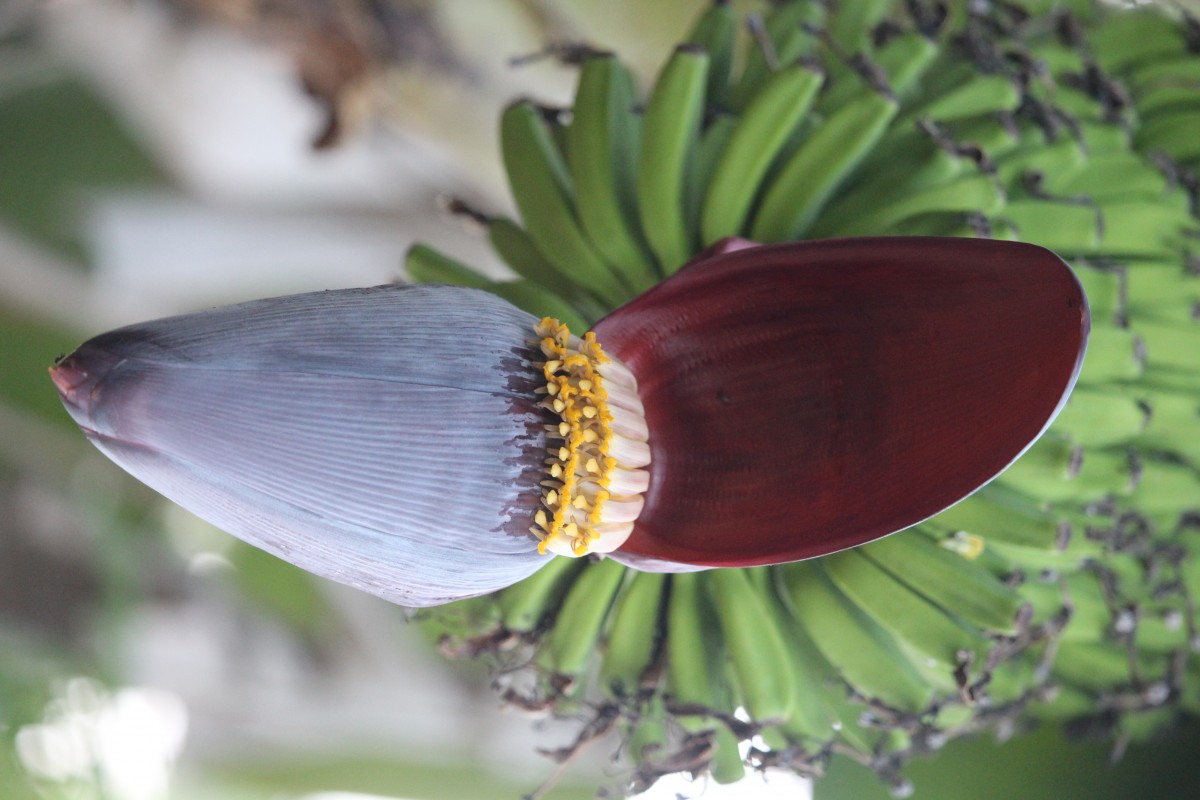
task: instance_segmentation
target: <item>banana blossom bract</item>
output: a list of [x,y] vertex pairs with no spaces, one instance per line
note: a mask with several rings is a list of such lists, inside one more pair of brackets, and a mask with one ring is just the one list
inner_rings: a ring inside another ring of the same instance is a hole
[[[50,370],[68,411],[95,445],[132,475],[221,528],[309,571],[406,605],[422,606],[485,593],[517,582],[545,564],[548,517],[576,514],[627,536],[611,555],[635,567],[664,570],[777,563],[827,554],[904,529],[953,504],[998,474],[1041,434],[1065,401],[1081,364],[1089,324],[1086,299],[1068,267],[1052,253],[1030,245],[990,241],[911,238],[837,240],[762,247],[721,247],[599,322],[577,346],[616,366],[596,368],[610,385],[612,442],[602,438],[598,459],[619,456],[621,429],[644,425],[650,457],[633,465],[629,502],[609,497],[584,459],[559,456],[569,435],[546,384],[559,359],[549,352],[538,319],[483,291],[449,286],[389,286],[274,298],[126,327],[89,340]],[[575,512],[564,508],[562,465],[578,475]],[[572,391],[597,392],[590,379],[563,380]],[[625,368],[637,384],[624,400],[620,385]]]

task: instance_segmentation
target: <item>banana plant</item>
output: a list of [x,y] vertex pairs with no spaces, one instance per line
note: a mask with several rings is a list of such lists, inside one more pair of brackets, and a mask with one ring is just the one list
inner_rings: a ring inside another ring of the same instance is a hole
[[500,145],[521,221],[473,212],[519,279],[500,283],[422,245],[409,252],[408,273],[416,284],[278,298],[133,326],[93,338],[51,370],[68,411],[97,446],[135,476],[238,536],[304,568],[403,604],[454,609],[460,653],[529,665],[525,676],[505,668],[510,701],[590,717],[574,747],[617,727],[630,763],[621,789],[637,790],[681,769],[736,781],[748,766],[819,775],[834,752],[857,758],[899,791],[903,764],[956,736],[1044,719],[1112,735],[1118,748],[1200,708],[1200,543],[1200,279],[1197,275],[1198,21],[1175,9],[1116,10],[1092,1],[961,4],[788,0],[749,20],[749,49],[736,54],[740,17],[723,1],[708,7],[644,93],[613,53],[582,51],[573,115],[546,115],[529,99],[512,103],[500,119]]

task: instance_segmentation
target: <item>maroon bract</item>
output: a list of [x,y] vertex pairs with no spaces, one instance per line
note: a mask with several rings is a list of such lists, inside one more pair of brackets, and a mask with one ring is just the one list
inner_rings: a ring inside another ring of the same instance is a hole
[[1039,437],[1062,406],[1079,372],[1089,328],[1087,301],[1070,268],[1053,253],[1032,245],[984,240],[915,238],[832,240],[750,248],[701,260],[603,319],[594,329],[607,350],[635,372],[650,432],[651,480],[634,532],[621,549],[631,563],[658,559],[708,566],[747,566],[784,562],[828,554],[904,529],[957,502],[994,477]]

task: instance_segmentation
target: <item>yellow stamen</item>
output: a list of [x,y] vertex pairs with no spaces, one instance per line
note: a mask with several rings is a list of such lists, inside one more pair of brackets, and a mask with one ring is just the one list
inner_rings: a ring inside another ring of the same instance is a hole
[[[547,359],[541,366],[545,384],[538,392],[547,396],[539,405],[558,415],[559,421],[546,429],[564,442],[550,446],[546,463],[551,481],[544,481],[543,503],[546,509],[535,512],[533,532],[540,538],[539,551],[578,556],[587,554],[595,544],[604,552],[617,546],[624,538],[601,540],[601,532],[595,529],[605,522],[604,505],[610,499],[609,484],[618,465],[627,474],[647,465],[647,461],[620,464],[610,454],[614,435],[614,415],[608,404],[608,396],[598,366],[613,363],[596,340],[594,332],[587,332],[582,339],[571,336],[566,326],[551,318],[545,318],[536,325],[537,345]],[[635,413],[627,410],[630,400],[626,398],[620,411],[627,421],[631,413],[641,415],[634,388]],[[623,399],[630,388],[622,388]],[[585,495],[581,481],[588,487]]]

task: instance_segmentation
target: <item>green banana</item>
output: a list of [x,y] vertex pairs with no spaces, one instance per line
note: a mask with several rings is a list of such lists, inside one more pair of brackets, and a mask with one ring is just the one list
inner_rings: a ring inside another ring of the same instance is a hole
[[1132,139],[1129,131],[1121,127],[1103,122],[1089,121],[1080,121],[1078,127],[1079,137],[1093,157],[1127,152],[1132,145]]
[[939,53],[939,47],[932,38],[924,33],[909,32],[899,34],[888,40],[873,56],[875,62],[887,76],[889,85],[894,94],[903,100],[909,99],[917,87],[919,81]]
[[[1056,671],[1061,678],[1078,687],[1096,692],[1110,691],[1116,688],[1127,686],[1133,682],[1130,660],[1124,649],[1111,644],[1064,642],[1059,646]],[[1165,663],[1157,659],[1138,659],[1138,673],[1150,676],[1157,676],[1166,673]]]
[[700,228],[702,243],[709,245],[724,237],[742,235],[752,203],[770,164],[807,112],[824,78],[805,64],[792,64],[777,71],[749,103],[721,151],[714,174],[705,191]]
[[770,608],[785,642],[787,659],[786,668],[790,674],[790,680],[796,688],[790,715],[779,723],[778,730],[785,742],[817,750],[835,738],[838,721],[837,711],[832,708],[827,696],[838,680],[811,642],[802,626],[797,623],[779,593],[780,575],[772,568],[766,592]]
[[[903,100],[917,88],[918,81],[937,56],[939,50],[936,42],[921,33],[909,32],[900,34],[890,39],[870,56],[867,69],[874,68],[882,71],[892,92]],[[842,79],[834,82],[823,91],[819,104],[820,109],[838,109],[859,90],[859,82],[849,75],[845,75]]]
[[535,283],[525,281],[495,282],[487,287],[493,293],[536,317],[551,316],[575,330],[585,330],[588,326],[583,316],[571,305],[558,296]]
[[1080,385],[1092,385],[1134,380],[1142,376],[1145,366],[1144,345],[1140,337],[1131,329],[1112,326],[1094,325],[1089,337],[1089,343],[1078,381]]
[[666,580],[663,573],[634,573],[617,601],[605,646],[600,668],[601,684],[617,699],[633,697],[637,693],[645,673],[652,665],[661,638],[660,623]]
[[883,133],[898,108],[895,100],[867,87],[861,95],[830,117],[812,133],[802,146],[786,163],[767,189],[751,227],[751,238],[763,243],[789,240],[802,236],[817,218],[832,194],[845,180]]
[[1176,162],[1193,167],[1200,158],[1200,147],[1197,143],[1195,133],[1200,122],[1200,115],[1192,105],[1174,109],[1166,109],[1146,119],[1135,135],[1135,146],[1147,153],[1163,152]]
[[795,713],[781,726],[789,741],[797,741],[812,752],[818,752],[836,739],[861,752],[873,752],[880,737],[878,732],[870,730],[864,723],[861,695],[857,699],[851,697],[851,690],[821,653],[809,633],[788,610],[782,597],[786,592],[786,578],[776,570],[775,578],[785,633],[793,659],[792,663],[800,686],[819,688],[800,692],[804,696],[798,703],[801,710],[808,704],[816,707],[807,712],[815,717],[804,723],[799,713]]
[[906,112],[909,118],[925,118],[940,122],[964,119],[981,115],[1015,110],[1022,100],[1021,90],[1005,75],[990,75],[975,78],[969,84],[958,87],[925,103],[916,105]]
[[1119,324],[1123,321],[1127,303],[1125,270],[1116,268],[1097,268],[1083,260],[1077,260],[1072,264],[1076,276],[1084,290],[1093,319],[1110,324]]
[[1103,24],[1089,31],[1088,44],[1100,66],[1109,73],[1119,73],[1147,63],[1177,58],[1186,54],[1189,50],[1184,27],[1167,15],[1152,9],[1140,9],[1121,14],[1107,14]]
[[747,53],[741,76],[730,93],[728,103],[732,111],[742,111],[774,72],[783,65],[793,63],[799,58],[812,55],[817,45],[817,40],[810,30],[823,24],[826,12],[821,3],[779,3],[771,10],[765,20],[752,15],[746,19],[753,41]]
[[541,651],[545,666],[557,674],[568,676],[577,676],[583,673],[589,662],[589,657],[596,649],[607,617],[628,571],[620,564],[610,559],[590,564],[574,579],[558,613],[553,627],[546,636]]
[[1128,84],[1135,98],[1139,113],[1143,115],[1155,115],[1161,111],[1194,105],[1200,86],[1200,61],[1192,54],[1183,57],[1159,60],[1131,70]]
[[666,274],[672,273],[685,263],[695,251],[698,235],[688,219],[684,191],[694,157],[703,114],[709,58],[705,49],[692,45],[679,46],[666,63],[655,85],[645,110],[636,184],[636,192],[642,227],[660,266]]
[[822,227],[832,236],[876,235],[891,232],[902,222],[926,214],[948,212],[994,214],[1000,212],[1006,202],[1004,192],[994,178],[985,174],[972,174],[954,181],[928,187],[879,207],[876,211],[858,216],[848,216],[839,224],[834,220],[831,227]]
[[406,255],[405,269],[410,279],[416,283],[437,283],[464,286],[475,288],[488,288],[493,282],[466,265],[426,245],[416,244],[409,249]]
[[1082,144],[1069,138],[1057,142],[1046,144],[1038,142],[1015,149],[997,158],[997,176],[1004,186],[1014,192],[1020,189],[1025,176],[1035,174],[1043,178],[1042,190],[1065,199],[1074,197],[1069,192],[1060,195],[1048,186],[1067,180],[1087,166],[1088,157]]
[[994,484],[931,518],[925,525],[936,531],[952,534],[963,533],[979,537],[990,547],[994,542],[1006,542],[1019,546],[1048,551],[1064,549],[1072,533],[1070,521],[1064,517],[1049,513],[1018,493],[1004,490],[1002,485]]
[[982,653],[984,642],[977,634],[945,615],[941,610],[897,580],[861,553],[851,550],[822,559],[821,566],[843,595],[899,642],[903,642],[948,673],[962,665],[964,653],[976,656]]
[[738,121],[736,117],[728,114],[718,114],[709,123],[700,136],[692,169],[688,173],[685,185],[685,200],[684,204],[686,223],[689,229],[699,231],[701,223],[702,206],[705,198],[709,193],[712,180],[726,147],[736,130]]
[[571,125],[567,129],[567,158],[573,182],[580,223],[595,249],[620,273],[624,283],[641,292],[657,281],[657,273],[638,224],[632,166],[638,147],[638,120],[634,112],[635,99],[632,75],[612,54],[599,54],[587,59],[581,66]]
[[711,592],[724,639],[728,642],[730,660],[741,689],[747,712],[756,721],[785,720],[790,715],[797,687],[791,682],[787,649],[770,607],[760,593],[756,591],[744,570],[720,569],[711,574]]
[[1194,320],[1195,310],[1200,303],[1200,279],[1188,271],[1183,264],[1160,261],[1132,261],[1126,263],[1122,276],[1125,282],[1125,296],[1127,308],[1140,319],[1153,319],[1176,323],[1190,323]]
[[891,4],[890,0],[865,0],[865,2],[833,4],[830,10],[830,16],[827,27],[832,39],[846,52],[855,52],[863,49],[871,32],[888,14]]
[[920,151],[922,155],[913,157],[911,162],[903,161],[866,169],[867,175],[831,203],[811,232],[815,239],[835,236],[839,227],[851,225],[860,217],[881,212],[892,203],[928,188],[937,188],[953,180],[969,168],[966,159],[946,149],[927,142]]
[[1044,190],[1052,196],[1065,197],[1085,196],[1097,201],[1112,200],[1154,201],[1162,199],[1169,189],[1168,181],[1162,173],[1142,158],[1126,151],[1098,154],[1090,153],[1072,169],[1062,170],[1045,170]]
[[1165,452],[1177,449],[1194,463],[1200,463],[1200,400],[1193,394],[1156,391],[1143,387],[1129,391],[1139,401],[1149,408],[1148,422],[1137,443]]
[[[667,615],[667,685],[669,695],[679,704],[711,709],[720,708],[720,699],[717,695],[718,671],[724,656],[713,631],[712,618],[715,614],[709,595],[704,586],[704,576],[699,573],[680,573],[672,576]],[[712,729],[713,723],[705,718],[694,716],[678,719],[682,727],[692,733]]]
[[586,289],[565,276],[539,251],[527,232],[514,221],[506,217],[490,217],[487,224],[489,242],[495,251],[516,274],[529,282],[540,286],[575,305],[587,305],[596,303],[587,297]]
[[964,557],[939,546],[925,537],[903,533],[887,537],[860,548],[860,552],[901,582],[967,624],[988,631],[1013,632],[1018,605],[1014,595],[996,578]]
[[[1138,484],[1129,494],[1129,503],[1138,508],[1140,512],[1155,519],[1160,529],[1167,531],[1173,530],[1180,525],[1183,517],[1200,512],[1200,500],[1195,499],[1200,495],[1200,479],[1194,467],[1180,464],[1165,460],[1147,458],[1140,462],[1141,479]],[[1194,458],[1198,450],[1193,439],[1189,454]]]
[[713,732],[713,740],[714,752],[710,767],[713,779],[716,783],[724,785],[735,783],[743,778],[745,774],[745,767],[740,750],[740,743],[738,737],[724,724],[717,726]]
[[1075,444],[1089,448],[1122,444],[1133,439],[1147,428],[1152,410],[1143,403],[1125,394],[1107,392],[1087,387],[1081,387],[1073,392],[1067,404],[1054,422],[1051,429],[1054,433],[1065,437]]
[[631,731],[625,745],[628,754],[635,763],[644,763],[662,755],[668,746],[668,715],[662,695],[655,695],[639,706],[636,717],[630,721]]
[[1136,487],[1136,474],[1127,451],[1122,449],[1082,448],[1061,437],[1046,435],[1034,444],[1021,458],[998,477],[997,481],[1029,496],[1053,502],[1094,501],[1113,493],[1126,495]]
[[931,689],[891,639],[834,587],[822,569],[806,561],[780,568],[786,579],[786,597],[793,615],[811,634],[816,646],[848,683],[858,691],[891,707],[912,713],[923,711],[932,699]]
[[1193,324],[1176,324],[1147,320],[1143,320],[1136,323],[1136,331],[1144,343],[1147,363],[1158,368],[1166,368],[1192,372],[1200,371],[1200,326]]
[[617,304],[628,298],[631,294],[596,252],[580,228],[574,209],[572,184],[565,163],[539,111],[529,101],[520,101],[505,108],[501,120],[501,148],[506,172],[521,179],[512,181],[512,191],[526,229],[542,255],[570,280],[590,286],[606,303]]
[[738,15],[726,0],[711,0],[707,8],[697,19],[690,32],[683,41],[701,47],[708,53],[710,61],[706,93],[710,105],[719,107],[725,104],[726,96],[730,89],[734,57],[735,41],[739,24]]
[[557,295],[538,284],[526,281],[498,282],[486,278],[465,265],[425,245],[415,245],[407,254],[406,267],[411,279],[419,283],[439,283],[464,286],[488,290],[536,316],[552,316],[577,329],[586,329],[587,323],[575,308]]
[[584,565],[582,560],[549,556],[548,563],[527,579],[503,590],[496,596],[501,613],[501,621],[506,629],[516,632],[529,632],[535,630],[547,616],[556,611],[559,603]]

